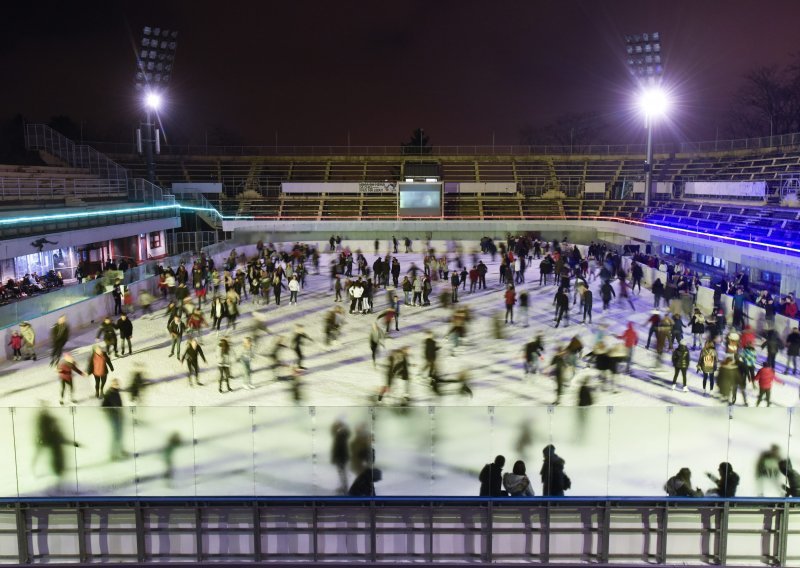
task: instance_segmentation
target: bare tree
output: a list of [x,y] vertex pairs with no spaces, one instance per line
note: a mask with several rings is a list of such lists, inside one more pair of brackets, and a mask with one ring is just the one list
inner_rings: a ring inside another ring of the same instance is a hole
[[783,69],[772,66],[753,69],[745,76],[743,85],[737,92],[735,96],[729,129],[734,136],[764,136],[791,133],[800,131],[800,56],[796,63]]
[[557,145],[572,148],[575,152],[579,152],[591,145],[603,144],[607,143],[605,135],[608,129],[608,125],[601,117],[594,113],[584,112],[586,113],[569,113],[558,116],[554,121],[538,128],[527,125],[520,130],[520,142],[525,145]]

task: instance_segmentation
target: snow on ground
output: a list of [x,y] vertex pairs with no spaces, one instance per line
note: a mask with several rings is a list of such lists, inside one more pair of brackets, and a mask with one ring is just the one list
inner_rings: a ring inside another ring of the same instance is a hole
[[[758,454],[775,442],[787,456],[791,431],[797,428],[787,407],[796,404],[798,379],[781,374],[787,384],[773,387],[773,409],[732,409],[702,394],[701,379],[690,366],[689,393],[671,390],[672,368],[666,354],[664,367],[655,367],[653,351],[643,349],[653,299],[648,290],[634,296],[635,311],[616,300],[604,314],[595,281],[594,325],[580,325],[577,305],[570,326],[553,328],[553,285],[539,287],[538,262],[526,274],[527,283],[516,287],[531,293],[530,326],[504,325],[506,339],[493,339],[491,317],[503,317],[503,288],[498,281],[498,263],[487,256],[489,290],[460,295],[475,317],[469,327],[466,344],[450,357],[446,338],[450,312],[437,304],[441,284],[435,284],[431,307],[402,306],[399,330],[386,339],[386,350],[410,345],[414,367],[409,407],[399,406],[398,392],[376,407],[374,396],[383,383],[385,349],[373,369],[367,337],[375,315],[347,315],[337,346],[325,348],[322,327],[323,314],[334,306],[326,269],[331,255],[322,254],[321,275],[310,275],[295,307],[284,294],[281,306],[261,306],[245,300],[237,329],[230,332],[235,351],[252,328],[254,309],[265,313],[272,334],[290,335],[298,322],[315,341],[305,347],[307,370],[302,378],[303,405],[295,404],[289,383],[275,380],[263,355],[254,361],[255,390],[243,389],[239,365],[234,365],[231,394],[217,391],[216,332],[205,332],[202,342],[209,363],[201,366],[202,387],[189,388],[184,367],[170,353],[163,308],[153,316],[134,316],[134,355],[113,359],[115,376],[126,386],[136,364],[154,381],[137,408],[124,411],[123,448],[134,457],[110,462],[111,431],[106,413],[97,409],[92,378],[76,377],[77,405],[73,408],[58,406],[59,383],[42,347],[39,360],[4,364],[0,370],[0,403],[15,410],[0,414],[0,458],[16,465],[0,473],[0,495],[32,495],[53,493],[119,495],[333,495],[340,481],[330,461],[331,424],[338,419],[374,438],[377,464],[384,472],[379,494],[476,495],[478,470],[498,452],[508,456],[507,470],[516,458],[526,459],[537,492],[541,448],[551,441],[566,460],[574,495],[661,495],[664,481],[686,465],[695,471],[695,484],[707,488],[704,472],[715,471],[720,461],[731,461],[742,477],[741,495],[762,493],[752,473]],[[640,338],[631,375],[618,375],[618,393],[596,390],[594,409],[565,408],[577,404],[577,390],[584,378],[596,375],[590,366],[577,369],[559,408],[547,408],[555,399],[555,383],[548,373],[525,379],[522,366],[522,345],[537,333],[544,333],[548,363],[555,350],[577,334],[589,349],[602,326],[611,335],[621,334],[627,321],[635,322]],[[451,393],[437,398],[421,376],[422,342],[430,329],[443,347],[440,369],[447,379],[467,370],[474,398]],[[47,448],[37,451],[36,420],[45,404],[68,439],[81,446],[62,445],[67,469],[60,480],[52,473],[53,453]],[[74,333],[69,347],[84,368],[96,328]],[[421,254],[398,254],[404,273],[413,261],[421,267]],[[376,314],[387,305],[383,290],[375,294]],[[264,355],[274,337],[264,337],[258,347]],[[173,479],[163,477],[170,459],[173,463]],[[765,490],[767,495],[779,495],[777,484]]]

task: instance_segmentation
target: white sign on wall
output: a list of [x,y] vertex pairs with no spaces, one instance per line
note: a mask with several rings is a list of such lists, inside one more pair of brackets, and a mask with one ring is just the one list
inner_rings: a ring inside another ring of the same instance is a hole
[[766,182],[762,181],[750,182],[687,182],[685,186],[685,195],[722,197],[758,197],[762,198],[766,197],[766,191],[767,187]]
[[190,193],[194,194],[199,193],[209,193],[222,194],[222,183],[173,183],[171,187],[173,194],[179,194]]
[[604,194],[606,190],[606,182],[586,182],[584,186],[584,194]]

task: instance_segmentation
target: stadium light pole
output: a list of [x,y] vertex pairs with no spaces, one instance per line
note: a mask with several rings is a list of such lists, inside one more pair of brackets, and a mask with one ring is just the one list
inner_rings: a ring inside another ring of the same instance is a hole
[[652,186],[653,154],[653,128],[654,122],[665,114],[668,108],[668,98],[664,90],[656,86],[651,86],[640,93],[639,105],[644,115],[647,135],[645,166],[645,183],[644,204],[647,209],[650,205],[650,201]]
[[143,137],[140,129],[137,133],[137,151],[145,155],[148,181],[155,184],[155,168],[154,153],[160,153],[160,133],[153,123],[153,118],[157,116],[163,101],[163,94],[171,78],[177,45],[178,31],[146,26],[142,30],[140,45],[136,49],[137,70],[135,76],[135,88],[144,95],[142,100],[146,117],[144,126],[145,132]]
[[660,83],[663,73],[661,36],[659,32],[623,36],[626,46],[626,60],[629,70],[639,89],[639,105],[645,116],[645,125],[647,132],[647,151],[644,165],[645,173],[645,185],[644,202],[645,208],[649,208],[652,188],[653,150],[652,138],[653,134],[653,121],[666,112],[668,100],[665,92],[660,87]]
[[158,112],[161,105],[162,99],[160,94],[154,91],[151,91],[145,94],[144,103],[146,114],[144,143],[145,145],[145,151],[147,174],[147,178],[150,183],[155,184],[155,169],[154,150],[153,145],[157,143],[153,134],[158,131],[153,128],[153,115]]

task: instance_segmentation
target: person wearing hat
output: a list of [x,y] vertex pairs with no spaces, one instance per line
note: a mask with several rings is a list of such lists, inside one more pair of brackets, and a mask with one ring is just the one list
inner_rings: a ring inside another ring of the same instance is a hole
[[679,373],[682,375],[683,381],[683,391],[688,392],[689,390],[687,384],[687,371],[689,367],[690,359],[690,353],[688,348],[684,339],[680,339],[678,347],[672,352],[672,359],[674,371],[672,390],[676,390],[677,386],[677,381]]

